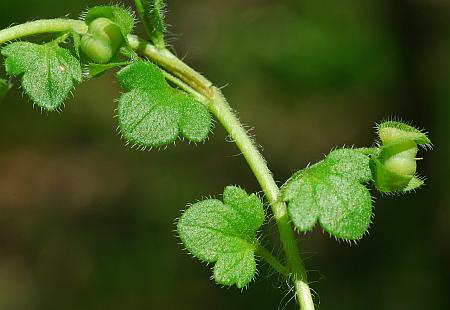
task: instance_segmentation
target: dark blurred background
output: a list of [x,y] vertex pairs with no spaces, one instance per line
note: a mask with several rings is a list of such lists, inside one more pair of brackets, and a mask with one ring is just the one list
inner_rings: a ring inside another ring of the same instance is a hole
[[[296,170],[320,159],[332,148],[345,145],[368,146],[375,140],[373,125],[385,117],[398,116],[428,130],[436,148],[431,152],[421,152],[425,159],[419,163],[419,171],[428,178],[426,186],[413,195],[387,197],[376,193],[375,217],[368,236],[355,246],[337,242],[319,229],[307,235],[300,235],[299,240],[320,309],[450,309],[450,160],[450,2],[446,0],[372,0],[368,1],[264,0],[170,0],[167,17],[170,24],[170,41],[180,56],[222,87],[244,123],[250,126],[280,184]],[[250,191],[259,191],[258,185],[235,146],[225,142],[226,133],[217,125],[208,142],[197,146],[181,143],[164,151],[141,152],[129,149],[116,133],[115,101],[120,90],[110,74],[80,85],[62,113],[40,113],[16,87],[1,105],[0,132],[0,310],[63,309],[297,309],[284,283],[265,266],[260,266],[260,276],[243,293],[235,288],[223,289],[209,280],[212,271],[185,253],[176,238],[174,221],[186,204],[210,195],[219,195],[227,184],[238,184]],[[86,7],[107,2],[99,1],[24,0],[18,1],[2,0],[0,4],[0,28],[34,19],[66,16],[76,18]],[[265,227],[266,244],[278,244],[276,231],[271,220]]]

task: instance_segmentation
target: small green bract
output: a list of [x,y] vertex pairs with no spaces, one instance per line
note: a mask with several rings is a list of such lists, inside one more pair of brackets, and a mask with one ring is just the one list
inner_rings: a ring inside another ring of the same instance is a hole
[[25,92],[36,104],[46,110],[51,111],[55,110],[62,104],[76,84],[82,82],[82,71],[79,61],[71,54],[69,50],[59,47],[56,41],[41,45],[28,42],[15,42],[3,48],[1,52],[6,57],[5,66],[7,73],[13,76],[23,74],[22,85]]
[[352,240],[361,238],[368,228],[372,213],[372,203],[371,196],[367,188],[362,184],[371,180],[371,171],[369,167],[369,158],[355,150],[349,149],[338,149],[330,153],[323,161],[298,172],[291,177],[282,188],[282,194],[284,201],[288,202],[288,210],[291,218],[296,228],[303,232],[310,231],[318,221],[324,230],[337,238]]
[[246,286],[254,277],[256,270],[256,265],[254,254],[257,242],[256,233],[264,221],[264,211],[262,202],[255,194],[249,195],[242,189],[232,186],[227,186],[223,194],[223,202],[216,199],[209,199],[194,204],[184,213],[177,225],[180,238],[191,254],[205,262],[216,262],[214,269],[214,278],[217,283],[225,285],[235,285],[239,288]]
[[159,147],[174,142],[180,134],[192,142],[200,142],[207,138],[211,125],[211,117],[207,108],[190,96],[169,86],[159,68],[150,62],[138,61],[121,70],[117,75],[120,85],[130,91],[120,96],[118,112],[121,132],[126,139],[133,143],[146,147]]

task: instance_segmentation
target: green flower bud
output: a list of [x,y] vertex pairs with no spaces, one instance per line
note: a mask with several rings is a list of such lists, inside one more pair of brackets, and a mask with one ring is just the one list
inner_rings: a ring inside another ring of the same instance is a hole
[[406,124],[395,121],[382,122],[378,127],[378,134],[381,141],[377,154],[371,157],[371,167],[373,174],[375,185],[379,191],[388,193],[409,191],[422,185],[423,181],[416,176],[418,145],[426,146],[430,146],[431,142],[426,135],[426,134],[415,128]]
[[124,39],[120,27],[109,19],[104,17],[100,17],[95,19],[89,24],[88,33],[84,35],[81,40],[81,49],[84,53],[87,56],[96,63],[102,64],[110,62],[114,58],[122,44],[124,43]]

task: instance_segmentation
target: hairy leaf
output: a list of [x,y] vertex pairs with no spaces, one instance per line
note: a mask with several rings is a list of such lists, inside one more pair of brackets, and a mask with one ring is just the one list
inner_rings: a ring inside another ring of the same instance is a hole
[[118,113],[121,132],[126,139],[137,144],[148,147],[156,147],[168,144],[175,141],[180,134],[189,140],[195,142],[203,141],[209,133],[211,125],[211,116],[206,107],[190,96],[169,86],[159,68],[155,65],[149,62],[138,61],[120,70],[117,76],[120,84],[129,91],[120,97]]
[[45,109],[51,111],[57,109],[63,102],[73,88],[75,84],[80,83],[82,79],[82,72],[80,62],[71,54],[69,50],[59,47],[56,41],[41,45],[27,42],[15,42],[3,48],[1,52],[6,57],[5,66],[7,73],[13,76],[23,74],[22,83],[23,89],[36,104]]
[[249,195],[242,189],[232,186],[227,186],[223,194],[223,201],[212,199],[205,200],[194,204],[184,213],[178,223],[178,232],[183,243],[192,255],[205,262],[216,262],[214,268],[214,278],[217,283],[225,285],[235,285],[239,288],[246,286],[254,277],[256,270],[256,265],[254,254],[256,243],[256,233],[264,221],[264,211],[262,202],[255,194]]
[[353,240],[361,238],[368,228],[372,212],[371,196],[367,188],[361,184],[371,180],[371,171],[369,165],[369,158],[355,150],[349,149],[338,149],[330,153],[323,161],[298,172],[291,177],[282,188],[283,199],[288,203],[288,210],[291,218],[296,227],[303,232],[311,230],[318,221],[324,230],[338,238]]

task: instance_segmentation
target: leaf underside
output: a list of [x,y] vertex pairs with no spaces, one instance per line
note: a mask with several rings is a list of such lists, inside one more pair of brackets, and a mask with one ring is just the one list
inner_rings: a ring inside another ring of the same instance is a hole
[[125,139],[135,144],[147,147],[158,147],[174,142],[180,135],[194,142],[200,142],[206,139],[211,127],[211,117],[207,108],[190,96],[169,86],[159,68],[150,62],[138,61],[121,70],[117,75],[119,83],[130,92],[122,94],[119,100],[118,114],[121,132]]
[[187,250],[194,256],[204,262],[216,262],[214,268],[214,278],[217,283],[230,286],[235,285],[239,288],[245,287],[253,278],[256,272],[256,263],[254,255],[256,240],[256,233],[264,221],[264,211],[262,202],[255,194],[249,195],[242,189],[233,186],[229,186],[224,189],[223,202],[216,199],[209,199],[196,203],[184,212],[177,225],[179,235]]
[[74,86],[82,81],[82,72],[80,62],[66,49],[60,47],[54,42],[41,45],[28,42],[16,42],[7,46],[2,49],[2,55],[6,56],[5,64],[6,72],[12,76],[16,76],[23,74],[22,81],[22,85],[25,92],[37,105],[46,110],[52,111],[58,108],[64,101]]
[[337,238],[349,240],[360,239],[367,230],[370,223],[372,211],[372,200],[369,191],[362,183],[368,182],[372,178],[368,157],[352,149],[338,149],[330,153],[324,160],[293,175],[282,188],[283,199],[288,203],[288,209],[290,217],[297,229],[303,232],[312,230],[317,221],[324,230]]

